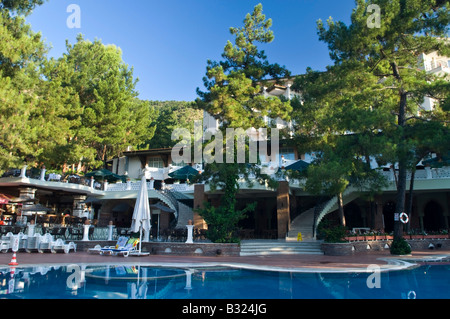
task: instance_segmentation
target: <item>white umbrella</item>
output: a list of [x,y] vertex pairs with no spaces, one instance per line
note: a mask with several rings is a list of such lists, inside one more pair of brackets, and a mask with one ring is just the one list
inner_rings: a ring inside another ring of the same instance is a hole
[[151,226],[150,221],[151,217],[150,216],[150,209],[148,195],[147,185],[145,175],[141,178],[141,184],[140,188],[134,209],[132,220],[132,224],[130,230],[133,232],[140,232],[139,250],[139,254],[141,254],[142,236],[142,228],[149,234]]

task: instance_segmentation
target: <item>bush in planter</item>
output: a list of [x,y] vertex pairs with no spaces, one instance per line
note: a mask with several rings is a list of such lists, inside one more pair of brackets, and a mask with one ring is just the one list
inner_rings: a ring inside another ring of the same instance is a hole
[[348,242],[344,239],[347,235],[347,231],[345,227],[340,225],[332,227],[331,227],[327,229],[323,229],[324,239],[325,242],[330,243],[337,243]]
[[411,249],[407,241],[403,238],[396,238],[398,239],[394,239],[391,245],[390,249],[390,253],[394,255],[406,255],[411,253]]

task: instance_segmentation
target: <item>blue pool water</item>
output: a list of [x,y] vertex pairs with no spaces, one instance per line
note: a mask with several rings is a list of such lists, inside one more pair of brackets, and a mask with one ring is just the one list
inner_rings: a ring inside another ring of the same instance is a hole
[[386,299],[405,299],[409,298],[426,299],[450,299],[450,265],[422,266],[406,270],[377,273],[380,287],[368,288],[368,278],[372,273],[293,273],[222,268],[199,268],[193,269],[159,268],[139,266],[72,266],[49,267],[17,268],[12,276],[10,268],[0,269],[0,298],[23,299],[89,299],[93,298],[106,299],[237,299]]

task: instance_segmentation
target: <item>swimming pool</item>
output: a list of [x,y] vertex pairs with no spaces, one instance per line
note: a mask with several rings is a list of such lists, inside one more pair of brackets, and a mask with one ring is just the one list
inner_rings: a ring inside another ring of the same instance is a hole
[[0,298],[15,299],[409,299],[446,299],[450,298],[450,265],[419,266],[411,269],[375,273],[311,273],[263,271],[221,267],[192,269],[123,265],[96,265],[42,266],[24,268],[18,267],[12,273],[10,268],[0,269]]

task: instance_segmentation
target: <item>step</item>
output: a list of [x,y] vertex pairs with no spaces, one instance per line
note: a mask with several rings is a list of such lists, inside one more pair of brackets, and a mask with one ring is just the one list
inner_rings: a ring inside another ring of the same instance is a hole
[[241,250],[240,255],[243,256],[266,255],[275,255],[310,254],[319,254],[323,255],[321,248],[321,241],[314,240],[301,242],[287,242],[283,240],[278,241],[245,241],[241,242]]

